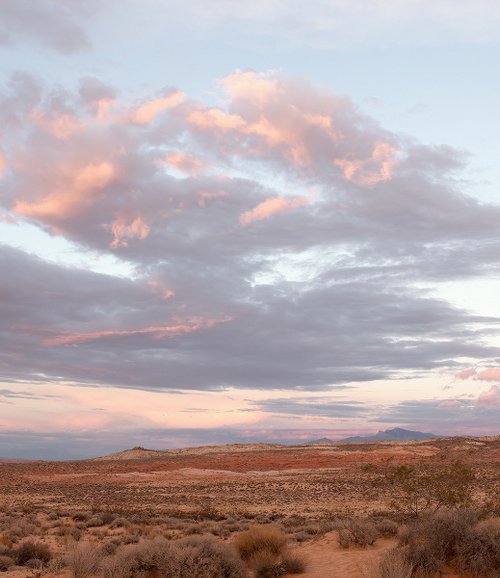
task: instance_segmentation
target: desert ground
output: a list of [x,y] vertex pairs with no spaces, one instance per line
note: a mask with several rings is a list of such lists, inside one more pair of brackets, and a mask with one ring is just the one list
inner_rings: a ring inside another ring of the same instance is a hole
[[[333,442],[290,446],[265,444],[213,446],[160,451],[135,448],[111,455],[83,461],[0,463],[0,568],[5,576],[118,576],[119,572],[104,574],[102,568],[81,573],[67,561],[69,552],[80,544],[92,544],[101,551],[101,559],[112,556],[145,540],[176,540],[210,535],[230,545],[252,527],[272,528],[286,535],[287,549],[305,562],[304,578],[369,577],[387,552],[397,545],[400,531],[412,516],[408,487],[395,483],[393,473],[403,466],[416,475],[430,475],[442,481],[440,476],[459,462],[466,472],[473,472],[466,497],[479,513],[480,522],[496,523],[500,490],[500,436],[477,438],[449,438],[401,442],[337,443]],[[373,540],[346,540],[345,526],[354,520],[376,529]],[[24,542],[46,545],[51,554],[22,561],[19,551]],[[424,575],[472,576],[445,565],[437,573]],[[287,575],[282,567],[281,573],[259,573],[247,559],[246,576]],[[131,575],[144,576],[162,576],[166,574],[142,571]]]

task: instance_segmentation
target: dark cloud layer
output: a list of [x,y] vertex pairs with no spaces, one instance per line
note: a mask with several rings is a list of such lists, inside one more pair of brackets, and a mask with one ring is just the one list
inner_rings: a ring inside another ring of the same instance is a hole
[[349,101],[300,80],[240,71],[221,81],[228,105],[221,108],[207,106],[168,86],[146,101],[118,102],[115,89],[94,78],[83,78],[77,95],[62,90],[44,91],[36,79],[18,72],[2,92],[0,121],[9,134],[1,144],[5,168],[0,187],[1,202],[8,214],[78,243],[81,248],[112,254],[131,263],[137,275],[128,279],[55,265],[0,245],[1,270],[10,272],[0,280],[1,379],[61,380],[144,389],[218,389],[227,387],[322,390],[333,384],[390,378],[402,371],[422,372],[459,365],[460,358],[484,359],[498,356],[498,349],[488,345],[485,336],[497,331],[498,319],[472,315],[419,288],[419,284],[476,277],[499,270],[499,206],[482,204],[465,193],[460,177],[464,156],[448,147],[428,147],[386,130]]

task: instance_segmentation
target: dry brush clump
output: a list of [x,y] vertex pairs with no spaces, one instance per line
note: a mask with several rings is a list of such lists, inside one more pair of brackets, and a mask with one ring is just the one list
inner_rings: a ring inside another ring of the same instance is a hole
[[256,525],[238,535],[234,544],[241,557],[254,572],[256,578],[272,578],[286,574],[299,574],[305,572],[305,562],[297,555],[287,551],[287,537],[279,527],[263,525]]
[[353,545],[364,547],[371,545],[373,545],[379,534],[379,532],[374,524],[368,521],[364,521],[352,519],[343,522],[338,532],[338,537],[339,545],[344,548],[348,548]]
[[433,576],[446,565],[454,567],[457,571],[478,578],[491,578],[500,576],[500,524],[493,520],[478,522],[476,513],[469,510],[456,510],[439,512],[422,516],[413,520],[400,532],[398,548],[382,561],[372,578],[388,578],[399,576]]
[[102,564],[102,577],[107,578],[153,577],[162,576],[173,578],[245,578],[245,569],[244,565],[235,552],[229,545],[212,537],[192,537],[180,540],[170,541],[163,539],[145,540],[135,545],[127,547],[116,555],[105,560]]
[[397,549],[390,549],[381,561],[378,567],[369,574],[370,578],[413,578],[413,567],[410,562],[406,559],[404,553]]

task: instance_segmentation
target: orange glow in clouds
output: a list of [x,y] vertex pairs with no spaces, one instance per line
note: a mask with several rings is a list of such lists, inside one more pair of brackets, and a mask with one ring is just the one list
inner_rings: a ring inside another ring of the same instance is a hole
[[72,114],[65,114],[57,116],[54,118],[50,118],[42,111],[34,110],[31,115],[32,120],[39,126],[45,129],[56,137],[63,140],[68,138],[74,134],[78,130],[83,126]]
[[155,339],[162,339],[174,337],[180,335],[187,334],[204,329],[209,328],[221,323],[225,323],[231,321],[234,317],[227,316],[221,319],[208,319],[201,317],[173,318],[175,324],[162,326],[153,326],[132,330],[108,330],[84,333],[63,334],[56,337],[45,340],[43,344],[47,346],[60,345],[69,345],[90,342],[109,337],[124,337],[140,335],[150,335]]
[[179,90],[175,90],[167,96],[160,98],[148,101],[133,111],[130,116],[131,122],[141,125],[145,125],[151,122],[162,112],[167,109],[172,108],[182,103],[186,98],[185,94]]
[[252,222],[255,221],[268,219],[277,214],[281,214],[296,208],[309,204],[311,200],[307,197],[297,197],[289,199],[282,197],[275,197],[264,201],[252,209],[244,213],[240,217],[240,223],[243,225],[247,225]]
[[178,152],[166,154],[164,162],[169,165],[191,176],[195,176],[208,167],[207,164],[202,160],[197,158],[192,155]]
[[[102,162],[97,164],[89,164],[77,170],[74,174],[70,174],[67,185],[59,188],[40,201],[31,203],[22,201],[15,202],[14,210],[18,213],[30,217],[64,219],[71,217],[86,209],[92,200],[92,196],[107,186],[113,179],[115,175],[115,170],[112,164],[108,162]],[[69,172],[69,168],[65,168],[59,172],[63,174]]]
[[133,238],[136,238],[143,241],[149,235],[150,227],[144,222],[140,216],[138,216],[128,223],[124,217],[117,218],[109,227],[114,235],[114,238],[109,247],[114,249],[128,246],[128,241]]
[[345,180],[361,185],[372,186],[380,182],[388,182],[392,177],[392,171],[397,162],[396,157],[397,150],[388,143],[381,142],[376,145],[370,158],[365,160],[357,159],[352,160],[348,159],[335,159],[335,164],[342,170]]

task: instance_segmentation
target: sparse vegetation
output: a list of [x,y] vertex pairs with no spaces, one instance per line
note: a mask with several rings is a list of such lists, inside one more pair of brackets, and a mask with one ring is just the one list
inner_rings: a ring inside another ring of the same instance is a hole
[[[500,440],[493,439],[480,445],[434,440],[420,456],[420,444],[399,446],[393,454],[408,461],[405,466],[395,466],[395,459],[389,456],[391,445],[356,445],[356,456],[350,455],[349,447],[338,452],[335,446],[322,448],[321,453],[302,448],[217,453],[217,469],[226,471],[203,476],[203,469],[212,463],[210,454],[183,455],[167,460],[60,463],[2,465],[3,502],[0,506],[0,572],[20,572],[27,576],[63,576],[106,578],[152,578],[163,567],[174,573],[176,561],[194,577],[199,568],[216,568],[219,576],[276,576],[304,572],[304,560],[314,569],[319,560],[316,549],[325,543],[325,555],[336,559],[340,545],[354,550],[348,553],[364,563],[379,552],[396,548],[383,559],[373,578],[413,577],[427,575],[444,563],[463,573],[478,577],[499,575],[499,526],[492,517],[499,515],[500,478],[497,458]],[[103,484],[103,476],[112,476],[113,491]],[[265,474],[253,471],[273,468]],[[168,552],[170,567],[163,561]],[[192,475],[189,468],[198,468]]]
[[427,512],[434,511],[444,508],[464,508],[472,505],[473,490],[476,474],[472,468],[458,461],[439,469],[427,470],[419,469],[411,466],[403,465],[391,469],[385,474],[390,486],[392,497],[391,504],[397,510],[413,516],[417,516]]
[[376,527],[371,522],[352,519],[344,522],[339,530],[339,544],[344,548],[348,548],[353,545],[364,547],[371,545],[374,543],[379,534]]

